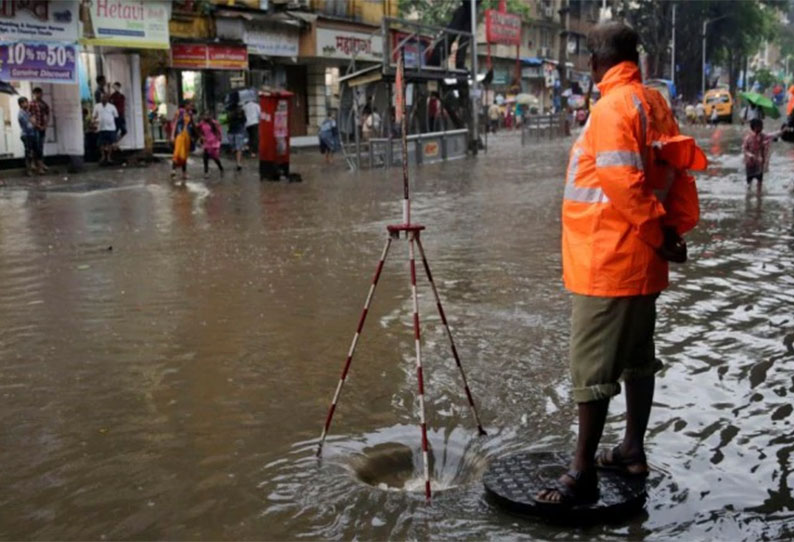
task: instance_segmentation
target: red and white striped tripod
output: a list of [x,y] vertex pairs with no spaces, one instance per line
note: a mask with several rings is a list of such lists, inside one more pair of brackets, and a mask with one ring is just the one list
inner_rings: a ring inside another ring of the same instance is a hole
[[418,248],[426,274],[434,296],[439,314],[449,340],[453,357],[460,372],[465,393],[480,435],[485,435],[453,338],[430,268],[419,234],[426,227],[411,222],[407,156],[407,134],[405,108],[404,49],[400,47],[401,54],[398,60],[396,81],[397,93],[396,111],[402,119],[402,161],[404,188],[403,211],[403,224],[387,226],[388,236],[379,261],[349,350],[344,364],[341,376],[330,406],[318,445],[317,456],[321,455],[323,446],[344,384],[348,375],[351,364],[374,294],[379,279],[392,242],[400,239],[400,235],[403,231],[409,247],[409,263],[413,309],[413,322],[420,417],[421,439],[426,497],[429,502],[431,495],[424,394],[424,382],[421,349],[421,337],[416,282],[415,248]]

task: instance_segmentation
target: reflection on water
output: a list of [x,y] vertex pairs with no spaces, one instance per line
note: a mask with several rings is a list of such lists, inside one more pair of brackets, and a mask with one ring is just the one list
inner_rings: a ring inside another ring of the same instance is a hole
[[[699,179],[703,219],[689,239],[692,262],[673,271],[673,287],[660,298],[658,350],[665,363],[649,432],[650,462],[660,475],[643,514],[620,524],[574,530],[522,521],[490,507],[478,480],[489,459],[524,449],[570,449],[576,430],[567,374],[568,297],[560,285],[559,211],[568,142],[521,149],[516,139],[500,136],[485,157],[420,168],[414,217],[429,227],[424,240],[470,382],[490,436],[478,438],[428,285],[420,283],[428,415],[436,495],[428,508],[421,491],[384,490],[383,486],[409,488],[421,471],[406,246],[395,244],[339,406],[322,462],[314,458],[315,443],[385,235],[385,225],[399,218],[400,171],[351,174],[326,171],[314,157],[297,156],[303,184],[260,183],[250,174],[172,189],[166,167],[126,171],[120,188],[85,191],[0,191],[0,410],[4,431],[0,432],[2,536],[6,538],[162,538],[183,539],[468,538],[655,539],[681,535],[689,539],[749,539],[790,537],[794,502],[788,476],[792,470],[794,369],[793,181],[794,147],[778,143],[762,191],[746,190],[737,129],[699,130],[703,145],[716,155],[708,174]],[[604,441],[617,442],[624,417],[621,399],[614,404]],[[364,477],[367,461],[388,478]]]

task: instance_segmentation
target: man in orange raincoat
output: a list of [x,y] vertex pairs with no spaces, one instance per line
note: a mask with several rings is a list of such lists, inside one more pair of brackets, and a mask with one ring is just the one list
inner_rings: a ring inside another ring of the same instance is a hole
[[[627,475],[644,476],[649,472],[643,444],[654,394],[655,374],[662,364],[655,358],[654,339],[657,295],[668,286],[668,261],[685,262],[687,247],[681,236],[698,222],[699,210],[694,180],[685,170],[706,168],[706,158],[691,138],[679,135],[677,124],[661,93],[643,86],[637,62],[637,32],[621,23],[613,22],[597,25],[588,36],[592,73],[602,95],[571,152],[564,191],[562,212],[563,232],[562,247],[564,284],[573,294],[572,307],[570,357],[574,399],[578,406],[579,425],[576,451],[568,472],[534,497],[539,504],[569,507],[598,499],[597,468],[618,469]],[[596,455],[611,397],[620,393],[619,379],[624,380],[627,408],[625,435],[621,444]]]

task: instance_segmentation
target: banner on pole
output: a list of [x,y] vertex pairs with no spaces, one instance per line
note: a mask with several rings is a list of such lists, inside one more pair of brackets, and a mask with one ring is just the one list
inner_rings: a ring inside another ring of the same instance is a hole
[[404,67],[403,56],[401,53],[397,59],[397,66],[395,82],[396,89],[395,96],[395,118],[396,122],[402,122],[403,118],[405,98],[404,93]]

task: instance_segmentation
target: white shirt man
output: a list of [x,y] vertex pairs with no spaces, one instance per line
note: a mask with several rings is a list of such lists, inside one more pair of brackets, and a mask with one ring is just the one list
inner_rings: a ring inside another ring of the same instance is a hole
[[98,125],[98,129],[100,132],[107,131],[116,132],[116,127],[115,120],[118,116],[117,108],[113,105],[106,101],[95,104],[93,112],[93,116]]

